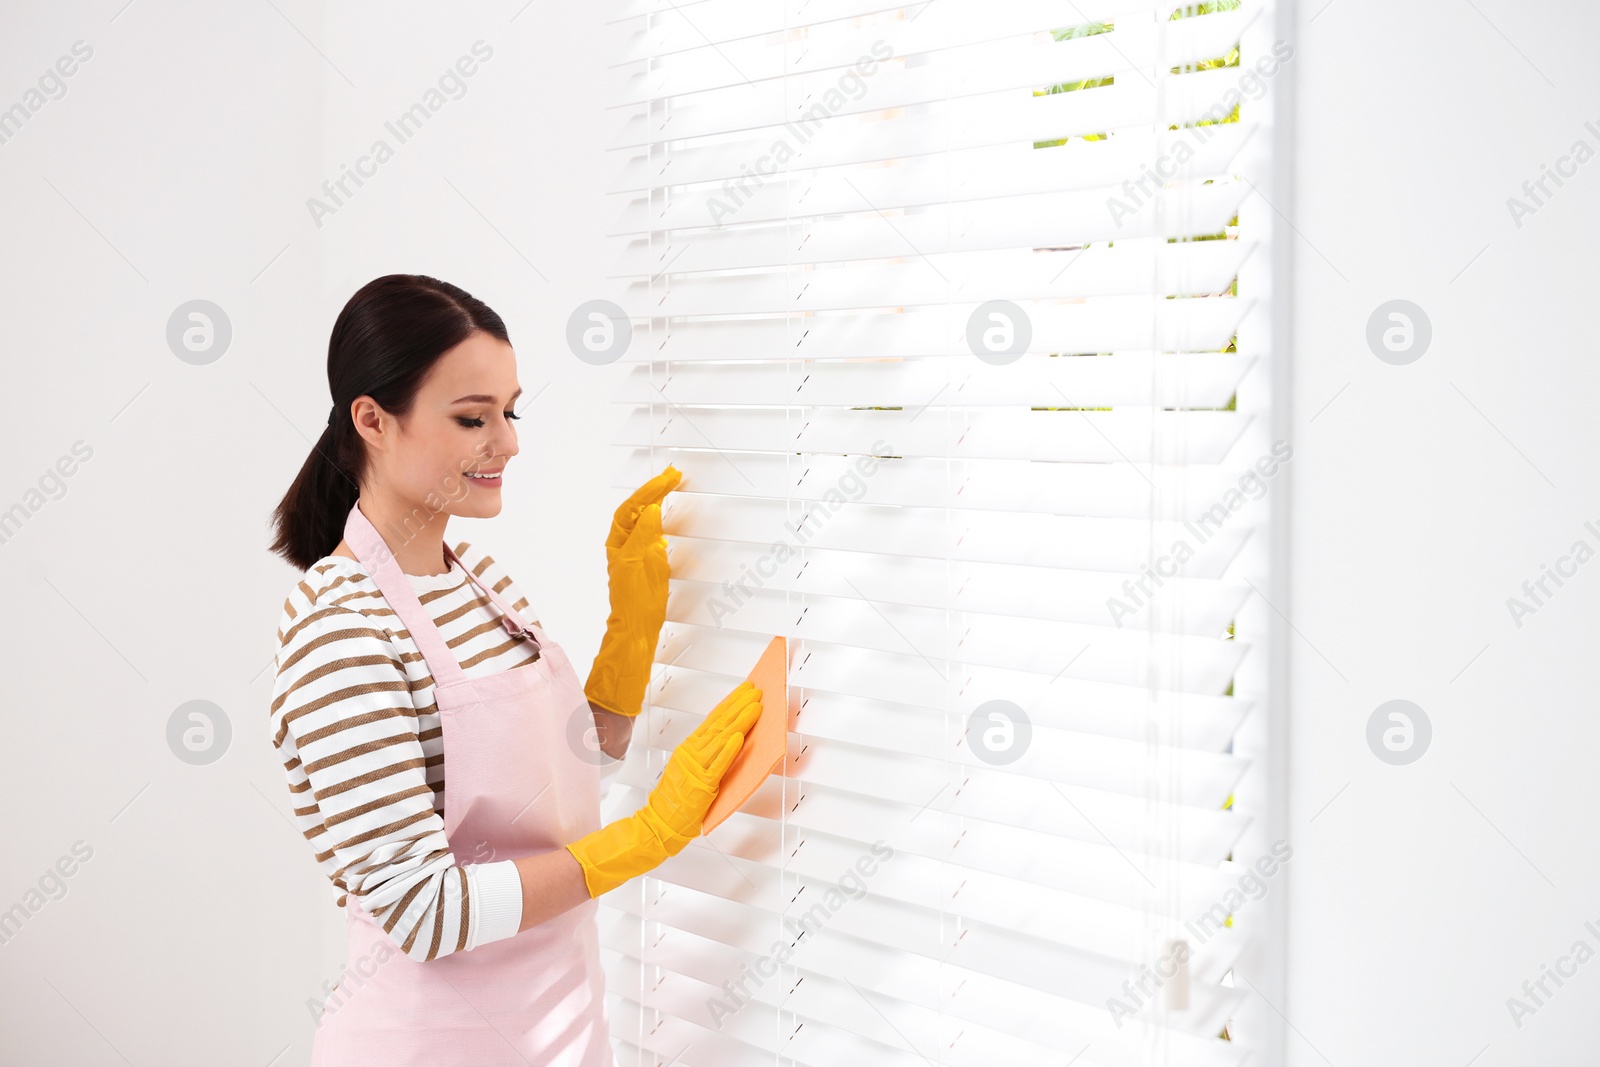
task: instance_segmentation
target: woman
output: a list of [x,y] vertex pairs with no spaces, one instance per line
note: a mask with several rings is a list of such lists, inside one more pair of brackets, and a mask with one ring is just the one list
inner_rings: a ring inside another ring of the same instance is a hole
[[[612,610],[595,664],[581,687],[563,649],[527,613],[528,601],[487,551],[444,539],[448,518],[498,515],[508,463],[517,453],[515,356],[500,316],[458,287],[425,276],[391,275],[369,282],[349,300],[333,326],[327,368],[334,403],[327,428],[276,511],[273,549],[304,572],[283,606],[271,721],[299,824],[347,914],[347,971],[324,1007],[313,1045],[313,1067],[419,1064],[611,1066],[594,898],[673,856],[696,835],[722,778],[761,711],[760,691],[743,682],[718,704],[672,754],[644,808],[602,827],[599,822],[600,785],[614,774],[641,706],[666,605],[668,570],[659,503],[681,478],[670,465],[618,507],[606,544]],[[591,724],[602,740],[599,755],[586,743]]]

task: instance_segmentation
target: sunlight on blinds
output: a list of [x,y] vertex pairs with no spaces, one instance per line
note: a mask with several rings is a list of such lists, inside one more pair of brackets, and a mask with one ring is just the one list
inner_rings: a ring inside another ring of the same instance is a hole
[[1203,4],[964,2],[888,6],[861,0],[634,0],[616,8],[619,298],[584,311],[603,327],[594,360],[626,363],[618,443],[633,449],[615,484],[633,487],[670,462],[685,473],[665,512],[674,583],[648,708],[611,806],[637,808],[672,748],[749,668],[774,633],[790,640],[792,729],[786,766],[722,827],[603,902],[602,927],[615,1038],[622,1064],[1195,1064],[1271,1063],[1278,979],[1269,907],[1256,896],[1293,852],[1272,837],[1269,608],[1259,603],[1277,568],[1270,529],[1294,449],[1276,437],[1273,91],[1293,59],[1270,1]]

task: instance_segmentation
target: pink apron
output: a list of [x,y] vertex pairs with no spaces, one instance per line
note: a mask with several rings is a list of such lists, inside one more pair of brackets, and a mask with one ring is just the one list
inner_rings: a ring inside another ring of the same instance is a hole
[[[351,895],[347,899],[347,971],[321,1017],[313,1042],[311,1067],[450,1067],[614,1067],[598,947],[597,900],[591,900],[511,937],[423,962],[410,958]],[[378,531],[356,505],[348,515],[344,537],[420,649],[434,681],[445,759],[444,821],[449,846],[459,864],[513,859],[548,852],[599,828],[599,767],[579,756],[567,738],[568,719],[587,698],[565,652],[536,625],[530,627],[500,597],[467,571],[500,613],[511,635],[535,640],[542,653],[534,663],[468,680]]]

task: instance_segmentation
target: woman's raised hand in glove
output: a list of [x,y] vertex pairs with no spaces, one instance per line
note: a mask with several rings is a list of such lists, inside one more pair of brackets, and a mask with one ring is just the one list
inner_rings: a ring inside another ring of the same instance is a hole
[[670,574],[666,538],[662,535],[661,500],[681,481],[681,473],[670,466],[639,488],[616,509],[606,543],[610,608],[606,631],[585,685],[585,695],[593,704],[618,715],[632,717],[640,714],[666,612]]

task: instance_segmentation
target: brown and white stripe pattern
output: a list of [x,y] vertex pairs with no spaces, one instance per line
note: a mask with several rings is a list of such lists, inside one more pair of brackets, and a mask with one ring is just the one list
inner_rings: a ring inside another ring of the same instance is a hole
[[[331,554],[309,568],[283,604],[271,713],[271,737],[283,761],[297,823],[344,905],[347,893],[380,922],[407,956],[425,961],[515,934],[521,917],[520,879],[511,860],[494,861],[487,847],[474,856],[452,855],[443,827],[444,753],[432,677],[419,649],[360,562]],[[513,668],[536,659],[538,651],[506,634],[488,598],[456,567],[442,576],[407,576],[469,678]],[[490,556],[463,542],[453,546],[462,563],[531,622],[526,599]]]

